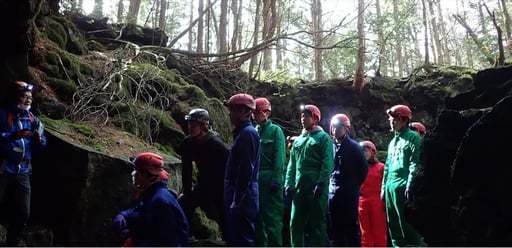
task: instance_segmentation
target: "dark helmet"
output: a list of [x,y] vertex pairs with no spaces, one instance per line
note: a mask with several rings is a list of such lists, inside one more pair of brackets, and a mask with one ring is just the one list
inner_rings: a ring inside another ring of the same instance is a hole
[[301,113],[307,112],[311,113],[312,116],[317,118],[319,122],[321,119],[321,113],[318,107],[314,105],[302,105],[301,108]]
[[226,102],[225,100],[224,104],[226,107],[230,107],[236,105],[244,105],[248,107],[249,109],[253,110],[256,108],[256,104],[254,99],[251,95],[242,93],[241,93],[231,96]]
[[159,175],[164,171],[163,166],[164,166],[164,162],[163,158],[159,155],[151,152],[143,152],[132,158],[130,158],[130,162],[134,165],[134,169],[137,170],[144,170],[149,172],[150,174],[155,175]]
[[208,111],[204,109],[200,108],[196,108],[191,110],[188,115],[185,115],[185,120],[190,121],[194,121],[205,124],[209,124],[209,120],[210,120]]
[[412,112],[408,106],[404,105],[395,105],[386,111],[386,114],[395,118],[403,118],[412,119]]

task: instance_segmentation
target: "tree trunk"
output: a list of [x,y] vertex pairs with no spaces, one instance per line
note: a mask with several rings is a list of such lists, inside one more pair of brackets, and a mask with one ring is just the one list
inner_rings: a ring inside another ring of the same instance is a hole
[[204,51],[204,18],[203,20],[204,12],[204,0],[198,0],[198,18],[197,37],[197,49],[196,49],[198,53],[203,53]]
[[[403,77],[403,73],[404,67],[402,55],[402,44],[401,39],[396,39],[395,55],[396,53],[395,61],[398,65],[398,77]],[[393,12],[394,26],[398,26],[401,21],[400,22],[400,17],[399,15],[400,11],[399,4],[400,0],[393,0]]]
[[487,59],[490,64],[493,65],[495,64],[495,61],[493,57],[489,52],[487,48],[479,39],[475,33],[471,28],[460,15],[453,15],[455,19],[458,22],[465,28],[468,34],[475,43],[480,50]]
[[117,22],[119,23],[123,23],[124,8],[123,1],[124,0],[119,0],[117,7]]
[[512,28],[511,23],[512,21],[509,13],[507,8],[506,1],[504,0],[500,0],[502,12],[503,12],[504,20],[505,31],[506,35],[506,39],[509,40],[512,38]]
[[[428,25],[427,14],[427,9],[425,1],[429,1],[427,0],[423,0],[421,1],[422,5],[422,11],[424,30],[424,65],[423,63],[424,68],[429,68],[430,66],[429,53],[428,31],[429,31]],[[432,20],[432,23],[435,23],[435,20]],[[434,27],[431,28],[434,30]],[[434,24],[431,25],[434,26]]]
[[[262,11],[263,19],[263,26],[262,39],[267,40],[271,39],[275,35],[276,21],[276,0],[263,0],[263,7]],[[267,48],[263,50],[263,71],[272,71],[272,59],[271,48]]]
[[498,59],[496,62],[495,66],[503,66],[504,64],[504,59],[505,61],[504,54],[503,41],[502,34],[502,30],[498,23],[497,22],[495,14],[495,11],[491,12],[485,3],[484,4],[485,8],[489,15],[497,32],[497,39],[499,54]]
[[364,0],[358,0],[358,20],[357,24],[358,34],[358,43],[357,66],[354,78],[354,87],[357,92],[361,92],[363,88],[364,84],[364,74],[365,52],[365,42],[364,19],[364,11],[365,5]]
[[[441,43],[439,32],[439,27],[440,23],[437,22],[436,18],[436,14],[434,10],[434,5],[433,1],[436,1],[434,0],[425,0],[429,2],[428,3],[431,18],[432,18],[430,22],[432,34],[433,41],[436,49],[436,59],[438,64],[445,64],[444,58],[443,55],[444,54]],[[424,13],[424,17],[426,21],[426,19],[427,13]],[[427,34],[424,35],[427,37]],[[427,12],[426,9],[425,12]]]
[[[441,5],[441,0],[431,0],[435,2],[437,11],[437,16],[439,21],[438,25],[440,29],[441,39],[445,42],[441,42],[442,50],[441,49],[444,63],[448,65],[452,63],[451,62],[450,49],[448,48],[449,42],[447,42],[447,37],[446,24],[444,20],[443,13]],[[450,1],[452,0],[447,0]]]
[[238,0],[232,0],[231,6],[231,10],[233,15],[233,34],[231,40],[231,46],[230,51],[233,52],[238,50],[238,39],[239,41],[241,27],[240,26],[240,14],[238,4]]
[[386,40],[384,36],[382,24],[382,16],[380,4],[380,0],[375,0],[376,13],[378,22],[377,23],[378,27],[377,28],[377,33],[379,48],[378,60],[378,64],[376,72],[376,76],[380,76],[382,75],[387,76],[387,65],[388,61],[386,58]]
[[[187,47],[188,51],[192,51],[192,45],[194,42],[194,33],[192,29],[188,31],[188,40]],[[189,1],[189,25],[193,22],[194,16],[194,1]],[[198,23],[199,25],[199,22]]]
[[98,18],[102,18],[103,16],[103,0],[95,0],[94,5],[93,11],[91,15],[94,17]]
[[314,61],[315,81],[323,81],[323,68],[322,49],[318,48],[322,46],[323,35],[321,31],[322,31],[322,11],[321,0],[312,0],[312,5],[311,12],[313,23],[313,31],[312,29],[313,38],[312,40],[315,47],[314,50]]
[[[254,34],[253,41],[253,47],[254,47],[258,44],[259,38],[258,39],[259,30],[260,16],[261,0],[256,0],[256,5],[255,16],[254,27],[253,36]],[[256,64],[257,60],[257,56],[252,56],[249,63],[249,75],[254,76],[254,71]]]
[[[221,5],[219,21],[218,32],[217,38],[218,40],[218,53],[223,54],[227,53],[228,49],[226,48],[228,47],[227,42],[227,36],[228,20],[227,22],[228,16],[228,0],[221,0]],[[226,58],[218,58],[221,59],[221,60]]]
[[128,11],[127,22],[129,23],[136,24],[137,22],[139,10],[140,8],[141,0],[130,0],[129,10]]
[[166,21],[166,16],[167,4],[167,0],[160,0],[160,4],[159,19],[158,28],[159,26],[160,30],[165,31]]

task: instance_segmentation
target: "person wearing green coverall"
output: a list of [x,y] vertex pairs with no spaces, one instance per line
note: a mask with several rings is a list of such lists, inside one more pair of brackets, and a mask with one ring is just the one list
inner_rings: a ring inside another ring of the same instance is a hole
[[292,204],[290,224],[290,242],[292,247],[300,247],[304,246],[306,225],[309,231],[309,245],[314,246],[328,246],[327,237],[327,203],[329,176],[333,169],[334,163],[333,142],[329,134],[322,129],[318,124],[321,119],[321,114],[319,109],[314,105],[305,105],[301,110],[301,119],[303,130],[300,136],[294,141],[290,152],[290,156],[285,179],[285,193],[287,197],[292,197]]
[[412,112],[408,106],[404,105],[396,105],[387,110],[388,119],[394,136],[390,142],[388,148],[388,153],[384,169],[381,194],[381,198],[385,200],[386,206],[386,211],[391,242],[394,247],[411,246],[422,246],[422,239],[418,232],[405,220],[403,213],[403,207],[407,199],[412,198],[410,187],[416,171],[416,168],[420,158],[421,138],[419,134],[409,128],[409,123],[412,118]]
[[260,136],[260,145],[261,149],[259,173],[259,196],[260,210],[256,219],[255,229],[256,233],[254,245],[260,247],[272,246],[270,247],[283,246],[282,238],[283,218],[284,210],[283,193],[284,173],[283,173],[286,154],[286,150],[285,137],[281,127],[273,123],[269,118],[271,111],[271,104],[267,98],[255,98],[256,108],[253,114],[254,121],[257,123],[256,129]]

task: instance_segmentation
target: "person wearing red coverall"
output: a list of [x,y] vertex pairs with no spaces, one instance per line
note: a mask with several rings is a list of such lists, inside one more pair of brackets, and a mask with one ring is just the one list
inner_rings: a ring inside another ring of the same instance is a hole
[[384,201],[380,198],[380,194],[384,168],[384,164],[377,159],[376,154],[376,146],[370,141],[363,141],[359,144],[363,147],[365,156],[368,161],[368,173],[366,178],[361,187],[361,194],[359,198],[359,209],[358,207],[361,235],[361,247],[383,247],[387,246],[387,222]]

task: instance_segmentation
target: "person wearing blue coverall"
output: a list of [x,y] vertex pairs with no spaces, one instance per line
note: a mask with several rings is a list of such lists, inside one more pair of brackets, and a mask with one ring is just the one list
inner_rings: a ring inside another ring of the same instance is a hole
[[134,172],[132,172],[133,182],[137,189],[137,195],[138,203],[133,207],[123,211],[116,215],[112,223],[114,231],[120,234],[128,240],[124,242],[124,246],[140,246],[151,247],[158,246],[177,247],[188,246],[189,234],[189,226],[185,214],[176,199],[167,187],[168,174],[164,169],[164,160],[160,155],[150,152],[144,152],[138,154],[131,162],[134,167]]
[[348,116],[344,114],[337,114],[332,117],[330,127],[330,133],[334,140],[334,168],[330,177],[328,204],[329,228],[330,226],[329,236],[331,241],[331,245],[337,247],[343,246],[356,247],[361,246],[361,237],[358,210],[360,192],[360,188],[366,177],[368,172],[368,164],[361,146],[349,136],[350,124],[350,120]]
[[259,210],[259,194],[258,175],[260,160],[260,137],[256,129],[254,128],[250,117],[255,108],[255,100],[251,95],[240,93],[232,96],[225,102],[225,106],[228,108],[233,130],[233,143],[228,158],[225,175],[224,184],[224,204],[226,220],[225,222],[226,232],[226,246],[253,246],[255,238],[255,226],[256,216]]
[[15,104],[8,106],[4,109],[0,109],[1,148],[0,159],[0,198],[2,205],[6,204],[9,209],[8,224],[5,246],[14,246],[23,245],[23,236],[28,219],[30,215],[30,204],[31,192],[30,175],[32,171],[32,166],[31,162],[34,151],[46,147],[46,141],[43,124],[30,110],[32,103],[32,95],[33,85],[27,83],[22,81],[17,81],[14,86],[16,91],[13,97],[16,97]]

